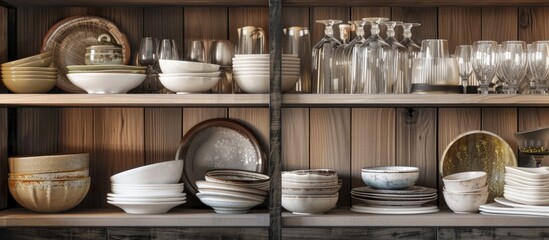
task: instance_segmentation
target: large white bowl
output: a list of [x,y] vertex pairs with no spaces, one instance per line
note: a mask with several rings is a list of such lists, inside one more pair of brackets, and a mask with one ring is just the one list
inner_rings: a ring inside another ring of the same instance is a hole
[[113,94],[126,93],[132,89],[138,86],[143,82],[146,77],[146,74],[118,73],[70,73],[66,75],[73,84],[91,94]]
[[[269,93],[270,85],[270,77],[267,75],[234,75],[233,77],[238,85],[244,92],[251,93]],[[296,83],[299,79],[299,75],[291,76],[282,75],[282,92],[287,92],[294,88]]]
[[208,91],[214,87],[218,83],[220,79],[219,77],[158,77],[163,86],[172,91],[178,93],[199,93]]
[[191,73],[175,73],[167,74],[159,73],[159,76],[162,77],[219,77],[221,73],[221,71],[217,71],[215,72],[209,72]]
[[374,188],[379,189],[386,189],[391,190],[402,189],[407,188],[413,186],[419,177],[419,170],[417,167],[401,166],[384,166],[380,167],[371,167],[363,168],[361,173],[364,183]]
[[175,160],[173,161],[169,161],[152,164],[128,170],[114,175],[110,177],[111,182],[115,184],[168,184],[177,183],[181,179],[183,168],[183,160]]
[[489,192],[467,193],[455,193],[447,191],[443,191],[444,198],[449,208],[456,213],[474,213],[478,212],[480,206],[486,203],[488,198]]
[[169,202],[127,202],[111,201],[107,201],[108,203],[116,206],[122,209],[127,213],[134,214],[161,214],[167,212],[174,207],[185,203],[185,201]]
[[487,173],[483,171],[470,171],[466,172],[463,172],[450,175],[443,177],[444,188],[449,191],[468,191],[480,189],[485,187],[487,183]]
[[186,61],[172,60],[164,60],[160,59],[159,64],[163,74],[180,73],[191,73],[210,72],[214,72],[219,71],[220,65],[214,64],[195,62]]
[[305,215],[316,214],[322,214],[336,207],[336,205],[338,198],[338,194],[330,195],[292,195],[282,194],[282,205],[285,209],[294,213],[295,214],[301,214]]

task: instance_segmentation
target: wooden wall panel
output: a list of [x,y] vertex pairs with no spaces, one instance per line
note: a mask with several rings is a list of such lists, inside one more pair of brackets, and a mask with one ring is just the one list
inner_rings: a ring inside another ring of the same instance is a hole
[[[393,7],[391,17],[393,20],[400,21],[407,23],[420,23],[421,26],[412,28],[412,39],[421,47],[421,41],[425,39],[436,39],[438,35],[438,21],[437,8],[433,7]],[[402,33],[403,33],[402,27],[396,27],[396,36],[399,40],[403,39]]]
[[145,108],[145,157],[145,163],[149,164],[166,161],[174,160],[176,152],[182,137],[182,108]]
[[[438,228],[436,239],[442,240],[463,239],[475,239],[479,240],[498,239],[503,239],[507,240],[514,239],[543,239],[547,238],[547,228]],[[511,217],[509,220],[512,221]]]
[[105,240],[109,239],[108,237],[107,228],[0,228],[0,236],[3,239],[32,240],[39,240],[62,239],[95,240]]
[[[315,22],[318,20],[328,20],[326,19],[342,20],[343,22],[347,22],[351,19],[350,12],[348,7],[311,7],[310,10],[310,25],[309,23],[311,34],[311,45],[314,46],[324,35],[325,25]],[[339,29],[336,25],[334,28],[334,36],[339,39]]]
[[[176,42],[180,59],[184,56],[184,51],[185,47],[184,42],[184,25],[183,27],[184,19],[183,8],[179,7],[147,7],[143,9],[143,37],[148,36],[154,37],[159,40],[166,39],[174,39]],[[134,50],[139,52],[139,47]]]
[[282,144],[282,170],[290,170],[309,169],[309,147],[310,149],[309,140],[309,108],[282,108],[282,136],[281,140]]
[[[519,108],[518,125],[518,131],[523,131],[530,130],[541,127],[545,127],[549,126],[549,108]],[[534,162],[529,161],[529,157],[522,154],[518,154],[520,155],[519,159],[519,164],[526,166],[535,166]],[[542,164],[544,166],[549,166],[549,162],[546,156]]]
[[[389,7],[352,7],[351,10],[351,16],[350,20],[358,20],[369,17],[384,17],[389,19],[393,19],[391,17],[391,8]],[[387,37],[386,32],[386,27],[384,26],[380,26],[380,33],[379,35],[384,39]],[[365,35],[368,36],[370,35],[370,31],[371,27],[368,25],[364,27],[365,31]]]
[[139,228],[108,228],[109,239],[124,239],[147,240],[170,240],[174,239],[183,240],[192,240],[229,239],[256,240],[267,239],[268,235],[268,228],[217,228],[213,227],[207,228],[153,228],[141,227]]
[[237,41],[238,37],[237,29],[241,27],[248,26],[254,26],[263,28],[265,32],[265,40],[266,48],[265,50],[268,54],[269,44],[269,13],[267,7],[230,7],[228,16],[229,34],[229,40],[234,43],[238,42]]
[[[224,7],[189,7],[184,9],[184,40],[185,45],[181,47],[187,51],[192,40],[206,40],[205,47],[209,47],[210,40],[221,39],[228,39],[229,35],[228,32],[229,30],[227,22],[228,13],[228,9]],[[182,56],[186,58],[186,55]]]
[[8,181],[7,183],[8,175],[8,144],[9,140],[8,131],[9,133],[8,124],[8,108],[0,108],[0,209],[5,209],[8,205],[8,196],[10,195],[8,191]]
[[101,170],[93,183],[96,188],[91,193],[96,207],[115,207],[106,203],[106,195],[110,190],[110,176],[119,172],[144,165],[145,164],[144,143],[144,109],[140,108],[94,108],[94,155],[96,160],[92,168]]
[[436,229],[432,228],[284,228],[282,231],[283,235],[283,239],[290,239],[299,240],[316,239],[329,240],[327,239],[340,240],[369,239],[383,240],[402,239],[427,240],[436,239]]
[[517,7],[482,7],[482,40],[492,40],[496,41],[500,43],[507,40],[516,40],[518,36],[518,11]]
[[283,7],[282,12],[282,27],[285,28],[293,26],[300,26],[309,27],[310,22],[309,21],[309,8],[303,7]]
[[440,7],[438,11],[438,29],[439,39],[448,39],[448,47],[450,53],[454,52],[456,46],[463,44],[472,44],[473,42],[481,39],[481,8],[465,7]]
[[4,7],[0,6],[0,63],[3,63],[8,61],[8,9]]
[[341,190],[338,202],[338,206],[348,206],[350,203],[351,177],[350,167],[351,165],[351,110],[348,108],[311,108],[310,113],[310,168],[314,169],[323,168],[334,169],[338,174],[339,179],[343,180],[343,184]]
[[518,118],[517,108],[482,108],[482,130],[490,131],[498,135],[504,139],[510,144],[514,151],[517,156],[518,148],[516,141],[513,134],[517,132],[518,122],[517,124]]
[[57,152],[58,119],[58,108],[17,108],[17,114],[16,149],[16,155],[34,155],[53,154]]
[[437,167],[437,152],[436,141],[437,131],[436,127],[437,123],[437,112],[435,108],[397,108],[396,111],[396,165],[413,166],[419,167],[420,172],[420,176],[416,185],[431,187],[436,189],[438,176]]
[[519,24],[519,39],[525,41],[529,43],[535,41],[541,40],[545,40],[549,39],[549,7],[519,7],[519,14],[518,18]]

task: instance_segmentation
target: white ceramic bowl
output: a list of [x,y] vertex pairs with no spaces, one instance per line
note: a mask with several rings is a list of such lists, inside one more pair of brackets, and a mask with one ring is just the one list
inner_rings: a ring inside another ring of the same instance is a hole
[[338,199],[338,194],[330,195],[292,195],[282,194],[282,205],[285,209],[294,213],[295,214],[306,214],[304,215],[313,214],[321,214],[330,210],[335,207]]
[[[269,59],[271,55],[267,54],[235,54],[233,59]],[[282,54],[282,58],[285,59],[293,59],[298,58],[298,55],[294,54]]]
[[166,184],[177,183],[181,179],[183,168],[183,160],[175,160],[173,161],[169,161],[152,164],[128,170],[114,175],[110,177],[111,182],[115,184]]
[[159,188],[145,189],[138,189],[116,188],[111,188],[112,193],[116,194],[134,196],[138,196],[147,197],[151,196],[168,195],[172,195],[181,194],[185,188],[181,187],[179,188],[163,188],[157,189]]
[[160,59],[159,64],[163,74],[184,73],[192,73],[211,72],[215,72],[219,71],[220,65],[214,64],[195,62],[186,61],[172,60],[166,60]]
[[450,190],[449,190],[444,187],[443,190],[446,191],[454,193],[476,193],[487,192],[488,190],[488,186],[486,185],[485,187],[478,189],[462,191]]
[[185,203],[185,201],[171,202],[129,202],[107,201],[108,203],[116,206],[122,209],[127,213],[134,214],[161,214],[167,212],[174,207]]
[[186,201],[186,197],[168,197],[160,198],[140,197],[132,197],[128,198],[120,197],[107,197],[108,202],[109,201],[116,202],[136,202],[147,203],[168,202],[175,202]]
[[126,93],[132,89],[138,86],[145,80],[146,76],[145,74],[121,73],[70,73],[66,75],[70,81],[76,86],[82,89],[91,94],[115,94]]
[[243,214],[248,212],[251,208],[256,206],[262,203],[262,201],[255,201],[249,200],[235,199],[228,197],[215,197],[207,196],[209,197],[201,196],[197,195],[201,202],[213,208],[216,213],[223,214]]
[[178,93],[199,93],[208,91],[214,87],[218,83],[220,79],[219,77],[158,77],[163,86],[172,91]]
[[180,188],[184,188],[184,184],[182,183],[168,184],[117,184],[113,183],[111,188],[128,189],[169,189]]
[[449,191],[468,191],[480,189],[485,187],[487,183],[487,173],[483,171],[471,171],[467,172],[463,172],[450,175],[443,177],[444,188]]
[[234,192],[222,190],[199,189],[199,193],[196,193],[197,197],[229,197],[234,199],[238,199],[255,201],[259,201],[263,202],[265,200],[266,196],[262,196],[253,194],[242,193],[238,192]]
[[283,180],[305,182],[330,181],[337,180],[337,172],[331,169],[310,169],[306,170],[282,171],[281,176]]
[[363,168],[361,173],[364,183],[374,188],[379,189],[386,189],[390,190],[403,189],[413,186],[419,177],[419,170],[417,167],[403,166],[383,166],[381,167],[371,167]]
[[443,191],[444,198],[449,208],[456,213],[474,213],[478,212],[480,206],[486,203],[488,198],[489,192],[471,193],[455,193],[447,191]]
[[[244,92],[251,93],[269,93],[270,85],[270,77],[267,75],[234,75],[233,77],[238,85]],[[299,79],[299,75],[292,76],[282,75],[282,92],[286,92],[292,90],[295,86],[296,83]]]
[[334,186],[330,187],[283,187],[281,188],[282,192],[282,194],[287,195],[329,195],[334,194],[339,192],[340,186]]
[[198,180],[200,181],[196,181],[196,186],[197,184],[198,189],[207,190],[222,190],[234,192],[239,193],[244,193],[257,195],[262,196],[267,196],[268,193],[266,191],[253,188],[239,186],[221,183],[204,181],[202,180]]
[[209,72],[191,73],[177,73],[167,74],[159,73],[159,76],[162,77],[210,77],[210,78],[214,77],[218,77],[221,75],[221,71],[218,71],[214,72]]

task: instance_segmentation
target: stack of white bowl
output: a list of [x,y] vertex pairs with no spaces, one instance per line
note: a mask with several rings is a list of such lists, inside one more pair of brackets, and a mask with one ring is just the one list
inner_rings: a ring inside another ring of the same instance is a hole
[[181,177],[183,169],[183,160],[173,160],[144,166],[119,173],[115,175],[111,176],[112,188],[112,193],[108,193],[107,198],[108,203],[119,207],[127,213],[134,214],[154,214],[165,213],[174,207],[186,203],[186,194],[183,193],[184,187],[183,183],[178,183]]
[[196,195],[203,203],[213,208],[216,213],[223,214],[242,214],[247,212],[252,208],[264,202],[269,188],[269,176],[255,172],[236,170],[219,169],[206,172],[205,177],[205,181],[195,181],[199,191]]
[[201,93],[206,92],[213,88],[219,81],[221,72],[219,71],[220,65],[207,63],[173,60],[159,60],[159,64],[162,72],[159,76],[159,79],[163,86],[169,90],[179,94],[192,93]]
[[15,93],[45,93],[51,90],[56,84],[58,76],[57,68],[49,67],[52,62],[52,51],[47,52],[25,58],[10,62],[5,63],[1,65],[2,73],[2,81],[9,90]]
[[313,169],[311,170],[299,170],[282,172],[282,205],[285,209],[294,213],[295,214],[321,214],[335,208],[337,203],[341,184],[335,171],[328,169]]
[[449,208],[456,213],[475,213],[479,211],[479,207],[487,202],[488,196],[489,195],[487,183],[487,173],[483,171],[472,171],[468,172],[463,172],[450,175],[443,177],[444,186],[443,193],[445,201]]
[[[233,65],[233,78],[235,79],[236,83],[244,92],[251,93],[269,93],[270,87],[270,54],[236,54],[232,61]],[[300,59],[297,55],[283,54],[282,57],[282,74],[281,78],[282,84],[282,92],[286,92],[292,90],[295,86],[300,77]]]
[[75,65],[67,66],[68,71],[67,78],[76,86],[91,94],[116,94],[125,93],[138,86],[143,82],[146,76],[145,72],[146,67],[137,66],[119,65],[112,64],[110,65]]

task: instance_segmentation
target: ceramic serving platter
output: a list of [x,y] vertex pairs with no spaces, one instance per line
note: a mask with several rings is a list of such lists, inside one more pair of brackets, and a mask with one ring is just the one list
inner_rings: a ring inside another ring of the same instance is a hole
[[549,213],[549,206],[538,206],[523,204],[516,202],[510,200],[503,197],[498,197],[494,199],[497,203],[510,207],[521,209],[531,210],[536,211],[542,212]]
[[379,214],[395,214],[393,215],[402,214],[419,214],[434,213],[439,211],[438,206],[430,205],[420,206],[402,207],[380,206],[374,206],[363,204],[354,204],[350,210],[356,212],[362,213]]

